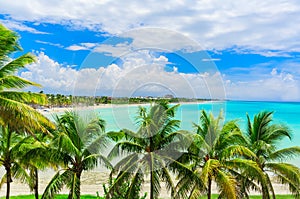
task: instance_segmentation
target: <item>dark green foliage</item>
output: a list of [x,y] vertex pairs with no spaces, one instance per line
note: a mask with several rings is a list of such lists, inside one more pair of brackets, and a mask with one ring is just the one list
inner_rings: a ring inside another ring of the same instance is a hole
[[[108,184],[103,184],[104,193],[104,197],[106,198],[108,197],[111,199],[128,199],[127,193],[129,192],[130,187],[131,187],[129,182],[125,182],[119,186],[118,185],[118,189],[113,192],[114,193],[109,194],[110,187],[113,185],[113,182],[111,178],[110,177]],[[136,183],[136,186],[134,186],[135,191],[134,189],[133,193],[130,198],[133,199],[144,199],[147,197],[147,193],[143,194],[145,195],[141,197],[140,194],[141,187],[141,183]],[[114,182],[116,181],[115,179]],[[111,196],[108,196],[109,195]]]

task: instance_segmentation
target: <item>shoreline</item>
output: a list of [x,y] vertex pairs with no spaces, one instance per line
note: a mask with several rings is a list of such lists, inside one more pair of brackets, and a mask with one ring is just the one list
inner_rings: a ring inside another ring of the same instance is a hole
[[[66,111],[77,110],[86,110],[103,109],[107,108],[126,107],[133,107],[144,106],[148,106],[152,103],[142,103],[140,104],[102,104],[91,106],[80,106],[62,107],[45,108],[41,108],[35,109],[39,112],[43,114],[46,113],[46,114],[61,113]],[[223,103],[225,101],[198,101],[196,102],[185,102],[171,103],[169,104],[174,105],[181,104],[179,105],[186,104],[201,104],[216,103],[221,102]]]

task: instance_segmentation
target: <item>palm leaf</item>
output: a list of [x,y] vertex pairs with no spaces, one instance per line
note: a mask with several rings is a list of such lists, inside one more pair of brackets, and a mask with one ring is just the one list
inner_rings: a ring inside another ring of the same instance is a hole
[[8,91],[2,91],[4,92],[0,92],[0,95],[1,97],[13,100],[24,103],[31,103],[43,105],[46,104],[47,100],[46,95],[37,93],[22,92]]
[[24,88],[28,86],[35,86],[40,87],[42,86],[38,84],[22,78],[14,75],[8,75],[1,78],[0,79],[0,89],[3,93],[4,89],[20,89]]
[[31,53],[27,53],[19,57],[18,58],[11,61],[5,65],[0,68],[0,78],[1,78],[7,75],[13,74],[18,70],[21,68],[24,68],[24,66],[32,63],[35,62],[35,55],[34,57]]
[[135,173],[135,175],[133,176],[129,186],[126,194],[126,198],[134,198],[132,199],[137,198],[135,197],[139,195],[140,188],[142,184],[144,181],[143,171],[139,168]]
[[74,172],[72,172],[72,176],[69,182],[68,184],[67,182],[67,185],[70,190],[68,197],[68,199],[76,199],[80,198],[80,179],[78,178],[76,173]]
[[55,195],[59,192],[60,192],[64,185],[72,179],[72,172],[69,170],[65,170],[61,175],[60,172],[57,172],[46,187],[44,192],[41,198],[42,199],[53,199]]
[[[40,130],[43,132],[48,132],[48,130],[43,126],[45,125],[51,128],[55,128],[54,127],[53,123],[49,121],[46,117],[41,114],[33,109],[33,108],[23,103],[8,99],[0,96],[0,123],[9,125],[11,129],[20,130],[25,129],[26,131],[32,133],[33,135],[33,129]],[[18,121],[22,123],[22,125],[20,125],[20,123],[14,121]],[[16,119],[12,121],[11,118],[12,118]]]
[[223,195],[224,195],[228,198],[234,199],[237,198],[236,193],[237,193],[236,186],[236,182],[233,176],[230,175],[226,173],[219,169],[217,169],[216,172],[216,177],[215,179],[220,190],[220,194]]
[[268,158],[269,161],[280,160],[280,161],[293,158],[295,157],[299,157],[300,153],[300,147],[298,146],[293,146],[295,147],[284,148],[276,151],[270,154]]

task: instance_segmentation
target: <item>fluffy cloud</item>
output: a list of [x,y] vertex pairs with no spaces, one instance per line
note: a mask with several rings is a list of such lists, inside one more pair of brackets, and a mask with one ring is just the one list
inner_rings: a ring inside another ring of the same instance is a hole
[[[291,68],[285,66],[285,68],[278,69],[276,68],[269,69],[267,68],[263,70],[269,71],[269,73],[265,72],[265,73],[250,68],[246,74],[240,74],[236,73],[235,77],[231,76],[225,77],[225,81],[226,93],[228,97],[232,99],[246,100],[264,100],[293,101],[300,101],[300,82],[298,78],[296,78],[300,76],[300,73],[294,72],[296,71],[291,72]],[[249,72],[253,78],[246,78],[245,76],[249,75]],[[234,79],[234,81],[231,80]]]
[[[262,49],[257,52],[260,53],[273,52],[264,50],[266,49],[281,52],[281,51],[290,52],[300,51],[300,41],[299,37],[300,27],[294,24],[299,24],[300,18],[300,3],[296,0],[287,1],[283,0],[274,1],[270,0],[261,1],[257,0],[250,1],[246,0],[235,1],[229,0],[225,0],[221,3],[217,0],[206,1],[202,0],[193,2],[177,1],[170,0],[163,3],[154,1],[131,1],[130,3],[123,1],[72,0],[58,1],[57,0],[43,1],[24,0],[21,4],[16,1],[7,1],[1,5],[0,12],[7,14],[13,19],[18,21],[44,22],[69,25],[71,28],[78,29],[87,28],[93,30],[105,32],[109,34],[119,34],[130,29],[140,27],[158,27],[178,31],[195,40],[202,44],[203,48],[208,49],[222,49],[229,48],[233,46],[241,46],[247,49]],[[130,35],[133,37],[139,37],[139,35]]]
[[21,76],[44,85],[43,91],[48,92],[57,91],[77,95],[88,95],[93,96],[97,95],[124,96],[150,95],[157,96],[162,96],[166,94],[172,94],[179,97],[194,97],[217,98],[224,98],[225,96],[221,76],[219,72],[211,73],[187,74],[178,72],[176,67],[173,67],[173,71],[165,71],[166,65],[169,64],[168,60],[164,55],[156,56],[146,49],[141,51],[135,52],[123,57],[121,65],[112,64],[106,67],[92,68],[86,68],[79,70],[64,66],[54,61],[42,52],[38,54],[38,62],[27,67],[27,71],[22,72]]
[[68,94],[97,96],[95,95],[124,96],[134,96],[145,95],[162,96],[166,94],[172,94],[175,96],[211,98],[245,99],[250,100],[275,100],[296,101],[300,100],[300,84],[299,79],[300,71],[291,74],[292,66],[288,69],[283,67],[264,69],[264,74],[261,71],[253,72],[257,69],[248,69],[248,73],[255,73],[257,78],[243,78],[249,74],[239,74],[235,72],[236,76],[224,75],[215,70],[215,73],[210,72],[186,74],[178,72],[175,65],[172,70],[166,71],[166,65],[170,64],[167,58],[163,56],[155,56],[150,51],[144,50],[132,53],[122,58],[122,65],[112,64],[106,67],[90,68],[86,68],[79,70],[64,66],[54,61],[42,52],[38,56],[38,62],[27,67],[28,70],[21,73],[22,77],[38,82],[44,86],[43,91],[48,92],[58,91]]
[[29,32],[35,34],[48,34],[48,33],[40,31],[37,30],[31,27],[25,25],[20,22],[9,20],[1,20],[0,18],[0,23],[5,25],[8,28],[12,30],[15,30]]

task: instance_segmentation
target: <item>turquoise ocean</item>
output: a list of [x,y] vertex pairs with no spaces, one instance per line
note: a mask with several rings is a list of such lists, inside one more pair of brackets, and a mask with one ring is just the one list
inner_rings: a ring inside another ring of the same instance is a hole
[[[282,123],[288,126],[292,132],[293,136],[292,140],[286,139],[282,140],[278,143],[278,147],[300,146],[300,102],[264,102],[242,101],[226,101],[224,102],[209,102],[193,104],[182,104],[177,108],[176,118],[181,120],[181,129],[193,131],[193,123],[198,123],[201,110],[211,111],[216,117],[221,110],[225,121],[233,120],[233,119],[237,120],[239,125],[242,130],[246,130],[246,114],[247,112],[252,120],[253,116],[261,111],[274,111],[273,121],[277,123]],[[112,108],[99,108],[94,110],[100,117],[106,121],[106,128],[108,131],[113,130],[118,130],[123,128],[127,128],[132,130],[136,130],[135,119],[138,110],[137,106],[117,106],[117,105]],[[300,156],[290,161],[290,162],[300,166]],[[150,105],[141,105],[147,107]]]

